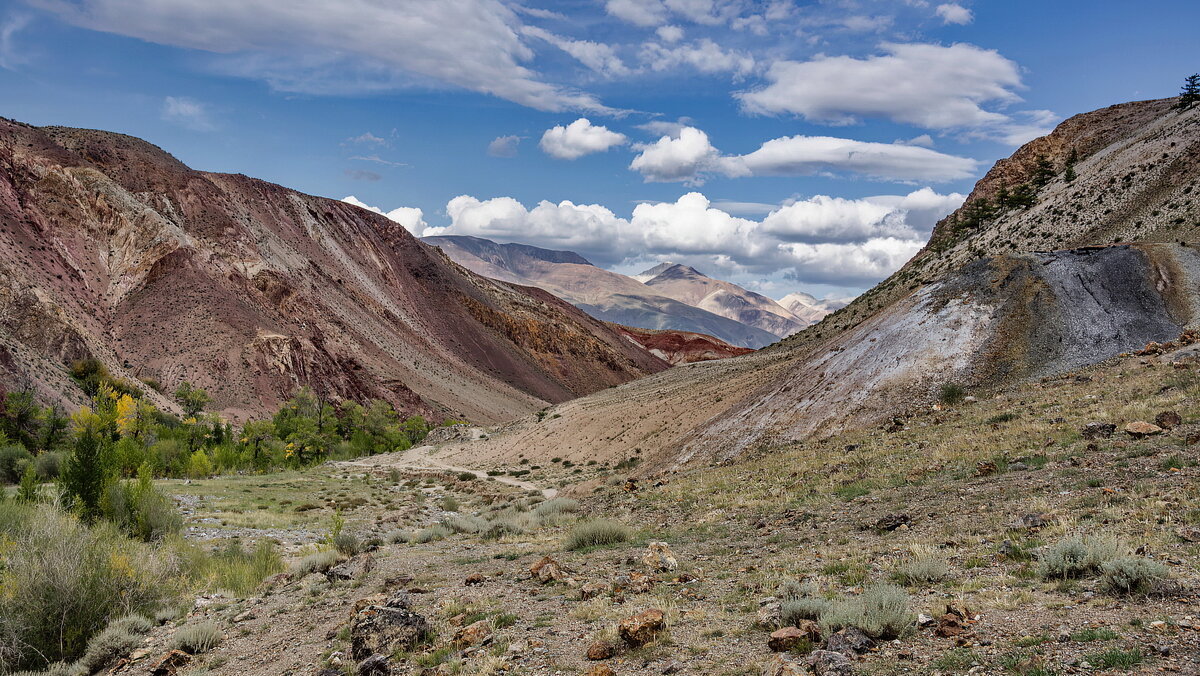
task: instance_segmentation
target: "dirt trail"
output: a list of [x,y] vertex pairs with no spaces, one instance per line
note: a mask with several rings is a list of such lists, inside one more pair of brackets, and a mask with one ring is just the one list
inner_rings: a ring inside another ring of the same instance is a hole
[[555,497],[558,493],[557,489],[540,487],[533,483],[502,475],[490,476],[484,471],[449,464],[431,456],[441,447],[432,445],[424,445],[401,452],[377,455],[352,461],[335,462],[336,466],[344,467],[413,469],[449,471],[461,473],[470,473],[481,479],[492,479],[500,483],[526,490],[537,490],[547,499]]

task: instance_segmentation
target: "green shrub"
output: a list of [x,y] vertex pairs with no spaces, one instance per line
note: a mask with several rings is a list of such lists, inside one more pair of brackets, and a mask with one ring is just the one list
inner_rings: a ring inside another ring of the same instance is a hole
[[324,573],[336,565],[342,559],[336,550],[323,550],[304,556],[297,566],[297,572],[302,575],[313,573]]
[[1102,669],[1127,669],[1137,666],[1145,659],[1139,648],[1127,651],[1114,648],[1103,652],[1087,655],[1085,659],[1093,668]]
[[172,648],[181,650],[193,654],[201,654],[207,652],[221,643],[225,637],[219,627],[212,621],[203,621],[185,625],[177,630],[171,641]]
[[448,512],[455,512],[459,511],[460,507],[458,500],[452,495],[447,495],[441,499],[440,505],[441,509]]
[[954,383],[945,383],[941,385],[939,393],[939,401],[944,404],[950,405],[954,405],[962,402],[966,395],[966,391],[961,385]]
[[7,444],[0,447],[0,482],[15,484],[19,482],[24,471],[26,463],[33,462],[33,456],[21,444]]
[[563,546],[568,550],[578,550],[593,547],[610,545],[628,541],[631,536],[629,529],[624,525],[616,522],[605,520],[591,520],[577,524],[570,532]]
[[39,478],[46,481],[54,480],[59,476],[64,457],[62,453],[54,451],[45,451],[37,456],[35,460],[35,469]]
[[180,531],[183,521],[173,501],[153,486],[148,465],[142,465],[137,482],[117,482],[110,485],[106,491],[103,509],[104,516],[132,537],[148,542],[161,539],[166,536]]
[[384,537],[385,542],[392,544],[397,544],[410,542],[413,538],[413,534],[407,530],[397,529],[386,533]]
[[916,586],[938,582],[944,579],[950,570],[946,562],[927,553],[923,553],[915,556],[911,559],[900,564],[893,573],[894,579],[899,583],[910,586]]
[[9,502],[0,504],[0,540],[7,540],[0,577],[0,673],[23,668],[41,668],[51,662],[74,659],[82,655],[91,637],[104,629],[110,619],[131,613],[152,613],[165,599],[173,597],[181,581],[170,576],[169,565],[149,547],[125,538],[113,525],[103,522],[90,527],[50,504],[28,505]]
[[538,516],[544,518],[579,512],[581,508],[577,501],[569,498],[557,498],[557,497],[545,501],[540,504],[534,509],[534,513]]
[[152,627],[151,621],[140,615],[129,615],[113,621],[102,631],[95,635],[89,640],[86,651],[75,665],[89,674],[94,673],[131,652],[143,643],[143,637]]
[[1041,555],[1038,569],[1041,576],[1046,579],[1073,579],[1097,572],[1105,562],[1117,557],[1121,550],[1120,544],[1112,539],[1092,536],[1085,538],[1074,537],[1061,540],[1047,548]]
[[442,524],[455,533],[478,533],[486,530],[489,526],[488,521],[479,517],[468,515],[455,515],[443,519]]
[[1169,576],[1169,569],[1161,563],[1142,557],[1125,556],[1112,559],[1102,564],[1101,571],[1103,585],[1106,591],[1116,594],[1149,594],[1163,580]]
[[832,603],[828,610],[821,615],[820,623],[825,630],[831,632],[854,625],[872,638],[895,638],[906,634],[914,624],[915,617],[910,608],[909,596],[902,588],[889,584],[875,584],[858,597],[841,599]]
[[442,540],[451,535],[453,531],[442,525],[438,524],[424,529],[418,532],[412,539],[412,543],[422,544],[435,541]]

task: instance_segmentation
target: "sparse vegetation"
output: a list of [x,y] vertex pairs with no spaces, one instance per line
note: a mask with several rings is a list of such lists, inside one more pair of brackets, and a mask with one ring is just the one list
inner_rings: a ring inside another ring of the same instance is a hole
[[201,654],[207,652],[221,643],[224,639],[224,635],[220,628],[212,621],[203,621],[187,624],[177,630],[172,639],[172,647],[182,650],[192,654]]
[[1104,563],[1119,556],[1121,547],[1119,543],[1109,538],[1092,536],[1084,538],[1072,537],[1062,540],[1049,547],[1042,553],[1039,563],[1039,572],[1045,579],[1070,579],[1082,577],[1098,572]]
[[1147,594],[1154,590],[1157,585],[1168,577],[1169,571],[1165,565],[1143,557],[1126,556],[1111,559],[1101,565],[1102,582],[1107,591],[1117,594]]
[[578,523],[570,532],[564,544],[564,548],[568,550],[574,550],[611,545],[628,541],[631,536],[629,529],[624,525],[613,521],[597,519]]

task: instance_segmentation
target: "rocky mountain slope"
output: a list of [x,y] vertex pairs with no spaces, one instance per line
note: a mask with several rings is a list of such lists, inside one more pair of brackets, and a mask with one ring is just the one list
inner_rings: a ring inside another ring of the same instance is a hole
[[[899,272],[824,321],[766,350],[735,359],[689,365],[557,407],[557,416],[538,424],[523,420],[488,442],[497,461],[525,453],[536,458],[542,450],[577,461],[593,458],[600,447],[605,457],[645,457],[648,471],[729,458],[747,452],[845,428],[871,426],[932,404],[945,384],[979,391],[1016,380],[1047,376],[1095,363],[1200,326],[1200,253],[1191,245],[1200,233],[1200,109],[1178,114],[1167,100],[1126,104],[1071,118],[1046,138],[1032,141],[982,179],[965,207],[941,223],[929,245]],[[1033,181],[1029,163],[1049,166],[1029,204],[982,212],[971,204],[998,189],[996,175]],[[1074,176],[1065,169],[1071,157]]]
[[84,357],[98,357],[117,377],[153,382],[167,392],[186,379],[212,393],[215,408],[236,419],[274,409],[296,387],[307,384],[328,397],[382,398],[407,411],[496,422],[668,368],[666,364],[604,324],[543,291],[498,284],[466,271],[386,218],[340,202],[309,196],[245,176],[193,171],[152,144],[120,134],[57,127],[37,128],[0,118],[0,378],[7,388],[34,387],[42,398],[70,405],[82,396],[67,374],[67,365]]
[[451,259],[478,274],[503,281],[542,288],[571,303],[597,318],[619,324],[657,330],[674,330],[707,334],[739,347],[759,348],[774,342],[785,334],[777,334],[664,295],[632,278],[594,266],[577,254],[515,244],[499,244],[486,239],[464,236],[435,236],[422,240],[442,249]]
[[702,334],[671,330],[656,330],[614,325],[619,332],[659,357],[674,365],[679,364],[700,362],[739,356],[753,352],[751,349],[733,346],[714,337]]
[[772,299],[723,280],[713,279],[688,266],[677,264],[662,264],[635,277],[659,294],[766,331],[780,337],[785,337],[800,330],[811,323],[801,319]]
[[809,294],[801,292],[795,292],[787,295],[778,301],[779,304],[808,325],[815,324],[827,315],[847,305],[853,299],[828,299],[820,300]]

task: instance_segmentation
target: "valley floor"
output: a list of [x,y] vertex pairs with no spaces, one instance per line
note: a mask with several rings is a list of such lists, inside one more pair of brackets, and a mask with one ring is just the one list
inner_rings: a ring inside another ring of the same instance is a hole
[[[855,430],[660,479],[627,482],[628,469],[549,460],[467,470],[438,460],[438,449],[429,447],[293,473],[165,483],[188,512],[190,537],[206,540],[276,538],[297,565],[329,528],[336,509],[371,550],[352,557],[339,575],[287,573],[270,580],[253,599],[201,598],[190,613],[219,621],[227,640],[179,673],[314,674],[327,667],[351,673],[349,623],[360,600],[408,589],[412,610],[428,619],[436,633],[428,644],[393,658],[394,673],[573,674],[607,665],[617,674],[789,674],[768,647],[772,601],[781,583],[804,578],[830,598],[853,598],[875,582],[896,582],[908,591],[912,611],[935,619],[852,657],[854,674],[961,674],[1200,673],[1200,364],[1150,355],[1121,358],[1091,369],[1001,391],[972,393],[977,398],[871,429]],[[1047,580],[1038,556],[1072,534],[1102,537],[1167,566],[1171,578],[1148,595],[1116,595],[1103,588],[1098,574]],[[618,521],[631,530],[626,542],[567,551],[563,542],[588,518]],[[652,607],[665,611],[666,629],[641,648],[622,646],[615,629],[621,620]],[[483,523],[474,516],[523,524],[524,532],[418,534],[443,520],[467,531]],[[1132,421],[1152,421],[1163,412],[1178,412],[1183,424],[1136,439],[1121,430]],[[153,633],[145,656],[120,673],[149,673],[175,626],[169,623]],[[680,564],[674,571],[652,571],[642,561],[649,542],[666,542]],[[452,636],[479,619],[492,634],[485,643],[465,650],[452,646]],[[560,563],[566,579],[542,584],[529,570],[546,555]],[[579,500],[579,512],[537,508],[554,489]],[[956,628],[943,619],[948,604],[966,605],[969,619]],[[615,656],[595,662],[586,656],[597,640],[617,647]],[[1085,424],[1115,423],[1112,437],[1083,438]]]

